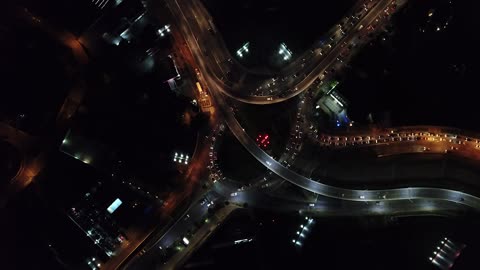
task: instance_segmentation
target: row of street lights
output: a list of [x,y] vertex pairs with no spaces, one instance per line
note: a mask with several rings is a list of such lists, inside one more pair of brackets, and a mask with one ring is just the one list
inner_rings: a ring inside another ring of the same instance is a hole
[[[280,46],[278,53],[278,54],[282,56],[284,61],[287,61],[291,59],[292,58],[292,54],[291,50],[289,50],[285,43],[281,43]],[[244,55],[249,52],[249,42],[244,43],[241,48],[237,50],[236,54],[241,58],[243,58]]]
[[248,53],[249,52],[248,48],[249,46],[249,42],[246,42],[241,48],[236,51],[238,52],[236,52],[239,57],[242,58],[244,54],[244,53]]
[[305,224],[301,224],[300,227],[300,231],[299,229],[296,233],[296,238],[292,239],[292,243],[299,247],[302,246],[303,242],[302,242],[306,236],[306,233],[309,232],[309,226],[311,226],[312,225],[314,221],[313,218],[305,217]]
[[441,245],[437,246],[436,249],[433,253],[434,257],[428,257],[432,264],[443,270],[449,269],[453,266],[454,262],[461,252],[465,247],[465,245],[455,243],[445,237],[440,243]]
[[281,43],[280,46],[280,48],[278,54],[282,56],[283,56],[283,60],[288,61],[286,60],[290,60],[292,56],[292,52],[288,49],[285,43]]
[[173,159],[173,162],[176,162],[180,164],[188,165],[189,161],[189,156],[185,154],[181,153],[175,152]]
[[165,36],[165,33],[170,33],[171,29],[170,31],[170,25],[166,24],[168,25],[166,25],[163,27],[159,29],[158,28],[158,33],[161,37]]

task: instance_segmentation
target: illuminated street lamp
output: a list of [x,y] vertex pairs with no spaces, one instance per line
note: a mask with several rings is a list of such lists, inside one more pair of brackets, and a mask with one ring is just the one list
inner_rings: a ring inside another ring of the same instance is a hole
[[286,60],[290,60],[292,56],[292,52],[288,49],[285,43],[281,43],[280,46],[280,48],[278,52],[279,55],[283,56],[283,60],[288,61]]
[[158,28],[158,33],[161,37],[165,36],[165,33],[169,33],[171,32],[170,27],[170,25],[166,24],[168,25],[166,25],[163,27],[159,29]]
[[300,224],[300,228],[297,232],[296,230],[296,239],[295,237],[292,241],[294,244],[298,246],[302,246],[302,242],[306,237],[307,234],[309,230],[308,226],[311,226],[314,221],[313,218],[311,218],[307,216],[306,218],[305,216],[306,223],[304,224]]
[[246,42],[241,48],[237,50],[237,55],[241,58],[243,57],[244,53],[248,53],[249,52],[248,48],[249,46],[249,42]]
[[175,152],[173,159],[173,162],[175,162],[182,165],[188,165],[189,161],[190,160],[188,155],[181,153]]

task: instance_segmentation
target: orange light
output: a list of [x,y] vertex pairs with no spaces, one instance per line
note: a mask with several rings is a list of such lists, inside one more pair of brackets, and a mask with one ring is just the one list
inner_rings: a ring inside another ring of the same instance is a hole
[[199,82],[196,82],[196,85],[198,90],[200,94],[204,91],[203,90]]

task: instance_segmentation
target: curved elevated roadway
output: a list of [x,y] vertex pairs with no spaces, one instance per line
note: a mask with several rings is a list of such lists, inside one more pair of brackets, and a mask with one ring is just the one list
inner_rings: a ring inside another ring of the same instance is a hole
[[[222,86],[219,91],[236,100],[247,103],[261,105],[279,103],[294,97],[306,90],[319,76],[333,64],[337,62],[337,58],[344,49],[342,44],[348,44],[359,35],[358,25],[368,25],[374,22],[383,11],[393,1],[389,0],[378,0],[374,6],[362,17],[343,35],[338,35],[332,47],[326,45],[320,50],[314,48],[312,53],[308,51],[285,67],[277,76],[283,78],[276,80],[276,91],[270,95],[259,96],[250,94],[255,87],[272,82],[272,77],[266,80],[261,79],[251,86],[240,83],[235,84],[227,80],[224,68],[229,59],[232,59],[221,38],[213,35],[207,30],[210,26],[209,17],[205,8],[198,8],[203,5],[197,0],[180,1],[176,0],[167,0],[167,5],[177,20],[177,24],[184,36],[192,53],[202,56],[202,61],[209,65],[212,77]],[[360,1],[357,3],[363,3],[369,1]]]
[[[301,175],[295,172],[290,170],[274,159],[257,146],[256,144],[248,135],[237,120],[231,108],[229,107],[221,93],[231,96],[233,96],[224,90],[224,84],[217,77],[215,71],[216,67],[211,65],[210,61],[205,61],[200,45],[195,38],[188,34],[191,30],[186,17],[182,15],[184,19],[184,23],[180,25],[187,41],[190,45],[193,55],[203,75],[205,82],[208,86],[213,97],[225,118],[227,124],[235,136],[246,149],[260,162],[269,169],[284,179],[295,185],[314,193],[333,198],[351,201],[376,201],[380,202],[418,200],[417,199],[447,201],[466,205],[476,209],[480,209],[480,198],[460,191],[447,189],[424,187],[413,187],[379,190],[358,190],[341,188],[324,184]],[[271,102],[262,102],[255,97],[248,102],[259,104],[265,104],[279,102],[285,100],[286,98],[279,101]],[[387,5],[391,1],[382,1],[374,7],[377,7],[380,12],[383,8],[380,3]],[[373,21],[375,12],[370,12],[363,19],[368,18]],[[178,5],[177,1],[173,0],[168,0],[169,5],[174,4]],[[319,65],[316,69],[324,69],[323,65]],[[312,77],[307,84],[305,81],[305,86],[313,81]],[[332,55],[329,59],[336,59]],[[349,33],[347,36],[354,35]]]
[[[293,184],[314,193],[333,198],[352,201],[385,201],[404,200],[423,199],[444,200],[464,204],[476,209],[480,209],[480,198],[463,192],[447,189],[424,187],[414,187],[379,190],[358,190],[341,188],[324,184],[299,174],[287,168],[267,154],[257,145],[253,139],[249,137],[235,117],[223,98],[218,91],[210,91],[219,105],[220,109],[224,115],[227,124],[235,136],[246,149],[260,162],[266,167],[284,179]],[[210,87],[216,84],[213,80],[209,80]]]

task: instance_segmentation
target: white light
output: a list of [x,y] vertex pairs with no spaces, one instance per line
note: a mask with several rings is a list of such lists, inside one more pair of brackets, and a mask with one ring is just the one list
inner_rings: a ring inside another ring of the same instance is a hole
[[111,215],[122,203],[122,202],[118,197],[107,209],[107,210]]
[[185,245],[188,245],[189,244],[189,240],[185,237],[184,236],[182,240]]

